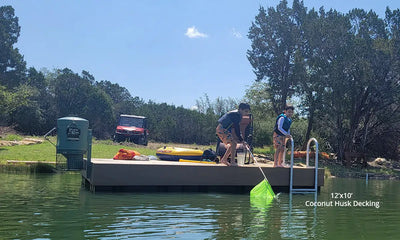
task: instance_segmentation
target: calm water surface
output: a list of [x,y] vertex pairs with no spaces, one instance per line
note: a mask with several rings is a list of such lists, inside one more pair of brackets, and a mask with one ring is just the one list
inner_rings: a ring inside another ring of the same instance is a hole
[[[30,175],[0,174],[0,239],[380,239],[400,239],[400,192],[399,181],[366,180],[352,179],[328,179],[317,198],[313,195],[298,195],[280,194],[278,199],[269,204],[262,202],[250,202],[249,195],[177,193],[99,193],[93,194],[80,188],[81,180],[80,174]],[[313,207],[314,202],[320,207]]]

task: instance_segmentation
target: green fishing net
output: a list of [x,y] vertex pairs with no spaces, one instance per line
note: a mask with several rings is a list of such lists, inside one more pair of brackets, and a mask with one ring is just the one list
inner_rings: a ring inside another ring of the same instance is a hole
[[253,188],[250,193],[250,198],[260,198],[271,199],[271,200],[275,197],[275,193],[273,191],[271,186],[267,180],[265,179],[262,181]]

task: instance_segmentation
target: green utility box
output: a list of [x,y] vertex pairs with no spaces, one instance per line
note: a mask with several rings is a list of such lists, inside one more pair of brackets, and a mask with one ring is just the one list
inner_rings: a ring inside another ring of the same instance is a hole
[[84,154],[90,153],[91,141],[91,131],[89,128],[89,124],[88,120],[82,118],[76,117],[65,117],[57,119],[57,142],[56,149],[57,155],[62,154],[66,159],[66,170],[76,170],[83,169],[83,160]]

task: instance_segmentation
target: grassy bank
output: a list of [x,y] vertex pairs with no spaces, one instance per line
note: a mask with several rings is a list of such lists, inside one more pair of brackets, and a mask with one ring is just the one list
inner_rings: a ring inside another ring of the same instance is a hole
[[[4,172],[49,172],[49,169],[53,167],[56,160],[56,147],[48,141],[46,140],[39,144],[27,145],[0,146],[0,170]],[[151,155],[156,155],[157,149],[166,146],[170,146],[190,148],[197,148],[203,150],[210,148],[214,148],[214,146],[201,146],[193,144],[155,143],[149,143],[148,146],[137,145],[129,142],[116,143],[110,140],[94,140],[92,146],[92,158],[101,158],[112,159],[115,154],[122,148],[137,151],[144,155],[150,156]],[[7,141],[21,141],[24,137],[16,135],[1,138],[0,140]],[[54,137],[50,138],[51,143],[56,143],[56,138]],[[38,164],[32,164],[28,162],[41,162]],[[7,161],[13,160],[12,165]]]
[[[41,144],[28,145],[0,146],[0,164],[5,164],[8,160],[31,161],[50,162],[54,162],[56,158],[56,147],[47,141],[43,141]],[[139,151],[142,155],[156,155],[157,149],[166,146],[170,146],[192,148],[197,148],[203,150],[214,146],[202,146],[191,144],[175,144],[171,143],[167,144],[163,143],[151,143],[147,146],[137,145],[129,142],[115,143],[110,140],[104,140],[100,141],[94,140],[92,146],[92,158],[108,158],[110,159],[122,148]],[[50,139],[53,143],[57,142],[55,138]]]

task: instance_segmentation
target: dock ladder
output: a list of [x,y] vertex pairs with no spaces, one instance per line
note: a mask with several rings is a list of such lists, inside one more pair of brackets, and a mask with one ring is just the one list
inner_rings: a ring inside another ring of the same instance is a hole
[[306,167],[309,167],[309,161],[310,145],[314,140],[316,149],[315,156],[315,177],[314,188],[298,189],[293,188],[293,175],[294,155],[294,143],[292,137],[291,139],[292,147],[291,151],[291,155],[290,176],[290,193],[317,193],[318,191],[318,141],[314,138],[309,139],[308,143],[307,144],[306,163]]

